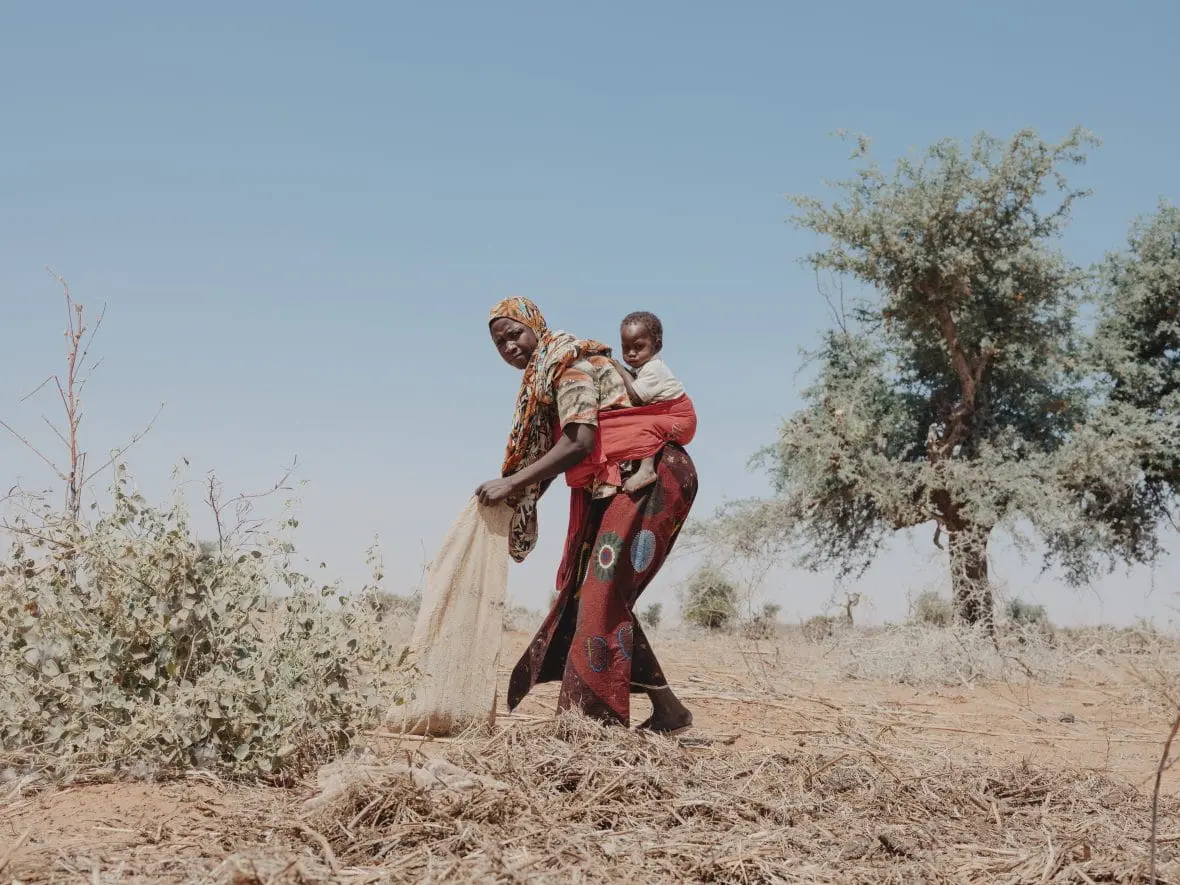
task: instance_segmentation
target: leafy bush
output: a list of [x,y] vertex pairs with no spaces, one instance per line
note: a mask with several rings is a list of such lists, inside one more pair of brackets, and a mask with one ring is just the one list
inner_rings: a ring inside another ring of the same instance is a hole
[[641,620],[644,625],[651,629],[657,629],[662,619],[663,605],[657,602],[650,605],[642,612]]
[[917,597],[913,605],[913,619],[918,624],[942,628],[950,626],[953,620],[953,608],[950,601],[935,591],[931,590],[924,592]]
[[1008,619],[1017,625],[1024,627],[1049,627],[1050,623],[1045,606],[1028,603],[1015,597],[1009,601],[1005,607],[1005,611]]
[[682,616],[687,623],[712,630],[723,630],[737,615],[737,589],[721,569],[711,565],[705,565],[700,568],[688,582],[683,601]]
[[10,526],[15,543],[0,571],[0,748],[7,764],[64,771],[76,766],[133,766],[145,772],[200,768],[289,782],[317,759],[341,751],[359,730],[376,725],[406,684],[408,673],[397,651],[382,637],[383,603],[371,587],[351,597],[291,569],[293,546],[288,539],[253,532],[254,543],[202,545],[193,539],[182,504],[164,512],[149,507],[139,494],[130,494],[120,468],[112,513],[89,528],[43,507]]

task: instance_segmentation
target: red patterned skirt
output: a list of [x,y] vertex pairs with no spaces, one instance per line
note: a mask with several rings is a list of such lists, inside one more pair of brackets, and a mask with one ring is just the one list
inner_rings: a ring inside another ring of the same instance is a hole
[[572,488],[570,524],[563,558],[557,576],[558,599],[510,677],[508,707],[515,709],[535,684],[558,680],[562,681],[558,710],[576,708],[595,719],[627,725],[630,720],[630,694],[667,686],[666,678],[634,614],[634,605],[671,552],[699,489],[696,469],[689,455],[679,446],[669,443],[656,458],[657,480],[633,496],[622,492],[595,502],[585,490]]

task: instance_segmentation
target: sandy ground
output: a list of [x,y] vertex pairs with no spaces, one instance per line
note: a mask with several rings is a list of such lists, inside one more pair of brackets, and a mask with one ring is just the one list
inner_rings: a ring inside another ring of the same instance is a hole
[[[1003,763],[1026,760],[1039,766],[1094,770],[1149,795],[1169,720],[1165,704],[1149,702],[1113,677],[1088,672],[1054,686],[1022,684],[979,684],[956,687],[917,687],[860,680],[823,678],[815,659],[821,648],[800,642],[758,644],[726,638],[676,637],[657,633],[652,639],[671,682],[696,716],[695,734],[718,742],[708,752],[738,753],[762,747],[785,751],[821,742],[828,733],[854,728],[890,744],[961,759],[974,757]],[[21,788],[19,783],[0,787],[0,882],[235,881],[280,881],[283,869],[241,871],[293,847],[292,834],[284,829],[281,813],[302,794],[265,787],[227,784],[211,777],[192,776],[165,783],[84,783],[52,789]],[[540,686],[512,717],[501,717],[503,727],[513,727],[513,720],[553,714],[556,686]],[[501,699],[506,689],[508,671],[531,637],[524,633],[507,633],[501,661]],[[1180,773],[1173,770],[1165,777],[1164,792],[1180,795]],[[637,722],[648,714],[646,702],[638,699],[632,718]]]

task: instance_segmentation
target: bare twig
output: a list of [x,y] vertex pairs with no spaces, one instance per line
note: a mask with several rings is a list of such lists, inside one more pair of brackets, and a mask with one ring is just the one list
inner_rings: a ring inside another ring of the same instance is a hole
[[42,452],[32,443],[25,437],[19,433],[6,422],[0,420],[0,426],[29,449],[34,454],[44,462],[62,481],[66,481],[67,478],[52,460]]
[[295,824],[296,829],[304,835],[313,840],[319,847],[324,857],[325,861],[334,874],[339,874],[339,865],[336,857],[327,839],[320,833],[306,824],[297,821]]
[[98,468],[85,477],[83,485],[87,484],[103,471],[114,464],[124,454],[146,436],[150,432],[164,407],[162,402],[154,415],[141,431],[131,437],[129,441],[116,451]]
[[1172,724],[1162,752],[1160,762],[1156,771],[1152,797],[1151,830],[1151,835],[1149,847],[1149,882],[1154,884],[1158,881],[1156,875],[1156,865],[1159,803],[1162,779],[1164,772],[1169,768],[1169,758],[1173,742],[1180,731],[1180,712],[1178,712]]

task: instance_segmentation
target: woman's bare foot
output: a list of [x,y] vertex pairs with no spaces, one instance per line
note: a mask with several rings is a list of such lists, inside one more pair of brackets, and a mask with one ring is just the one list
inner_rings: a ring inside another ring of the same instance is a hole
[[653,483],[657,478],[653,459],[649,458],[643,460],[635,473],[625,481],[624,490],[630,494],[635,492]]
[[647,731],[654,734],[675,736],[690,729],[693,724],[692,712],[686,711],[684,717],[678,720],[671,722],[656,720],[651,716],[637,727],[637,731]]
[[692,727],[693,719],[691,711],[675,696],[670,687],[650,690],[648,694],[653,706],[653,715],[639,725],[637,729],[664,735],[673,736],[687,730]]

